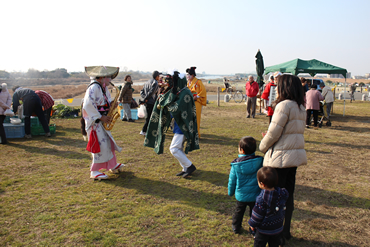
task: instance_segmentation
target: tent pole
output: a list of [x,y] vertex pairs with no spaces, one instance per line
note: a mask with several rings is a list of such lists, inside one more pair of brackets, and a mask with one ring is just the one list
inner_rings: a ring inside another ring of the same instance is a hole
[[344,95],[344,103],[343,116],[345,116],[345,101],[346,87],[346,75],[345,78],[345,82]]

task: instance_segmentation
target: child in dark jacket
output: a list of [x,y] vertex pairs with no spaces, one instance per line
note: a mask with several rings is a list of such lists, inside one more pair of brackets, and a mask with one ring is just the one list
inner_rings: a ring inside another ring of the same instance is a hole
[[262,167],[263,161],[263,157],[259,156],[255,156],[256,144],[256,140],[252,137],[246,136],[241,139],[239,143],[239,157],[232,162],[229,178],[228,189],[228,195],[231,196],[235,195],[237,202],[236,209],[232,219],[232,228],[235,234],[239,234],[241,232],[243,217],[247,206],[249,206],[249,216],[251,216],[253,206],[255,205],[255,201],[260,192],[256,175],[258,170]]
[[283,230],[283,225],[285,214],[285,204],[288,198],[289,194],[287,190],[283,188],[275,187],[278,183],[278,175],[276,170],[271,167],[262,167],[257,173],[258,185],[262,190],[260,194],[256,199],[256,203],[253,209],[251,218],[248,222],[252,231],[256,232],[254,246],[264,246],[268,243],[269,247],[279,246],[281,243],[282,238],[281,234]]

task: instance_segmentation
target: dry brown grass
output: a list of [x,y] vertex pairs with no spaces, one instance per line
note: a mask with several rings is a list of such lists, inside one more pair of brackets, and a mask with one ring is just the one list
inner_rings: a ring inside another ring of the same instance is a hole
[[[268,125],[268,118],[258,114],[255,119],[245,118],[245,104],[222,103],[218,108],[213,101],[203,108],[201,130],[201,149],[187,154],[197,167],[191,179],[184,179],[174,176],[181,168],[168,150],[172,134],[167,134],[164,154],[156,155],[152,149],[143,147],[143,138],[138,134],[144,123],[143,119],[130,123],[117,121],[112,133],[116,141],[124,150],[117,154],[118,161],[126,163],[125,171],[117,179],[101,182],[93,182],[89,177],[90,154],[85,150],[86,142],[82,141],[79,128],[79,119],[54,119],[58,131],[52,138],[36,137],[29,140],[19,139],[10,139],[8,144],[1,148],[0,159],[3,163],[0,167],[0,245],[9,246],[219,246],[253,246],[253,238],[245,232],[237,237],[231,230],[231,219],[235,206],[235,198],[226,196],[230,163],[237,155],[237,146],[241,137],[247,135],[255,137],[259,143]],[[306,129],[305,136],[308,164],[298,168],[292,226],[293,239],[288,242],[286,246],[370,246],[370,165],[368,161],[370,146],[370,102],[346,103],[346,116],[343,118],[343,101],[337,101],[334,106],[333,127],[324,127],[318,130]],[[247,215],[242,226],[247,229]]]

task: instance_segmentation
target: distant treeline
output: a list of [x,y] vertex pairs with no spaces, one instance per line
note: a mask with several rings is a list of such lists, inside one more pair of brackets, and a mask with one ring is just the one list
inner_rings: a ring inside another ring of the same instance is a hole
[[[73,72],[69,73],[65,68],[59,68],[52,71],[39,71],[34,69],[30,69],[26,72],[8,72],[0,69],[0,78],[1,82],[6,82],[9,88],[15,85],[25,86],[46,85],[67,85],[74,84],[89,83],[89,77],[83,72]],[[129,74],[134,81],[150,79],[151,77],[151,72],[131,71],[124,71],[119,73],[115,80],[117,82],[123,82],[126,75]]]

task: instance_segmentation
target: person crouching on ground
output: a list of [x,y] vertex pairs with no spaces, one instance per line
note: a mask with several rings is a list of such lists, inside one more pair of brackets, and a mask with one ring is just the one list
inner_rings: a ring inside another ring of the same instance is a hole
[[258,185],[262,190],[256,199],[256,203],[252,211],[252,216],[248,222],[251,228],[252,232],[255,232],[254,246],[264,246],[268,243],[269,247],[277,247],[284,244],[284,241],[281,235],[283,228],[286,207],[284,207],[289,196],[287,189],[277,187],[278,181],[278,173],[273,167],[261,167],[257,173]]
[[256,198],[260,193],[260,189],[258,185],[257,176],[257,171],[262,167],[263,157],[255,155],[256,147],[256,141],[253,137],[248,136],[241,138],[239,144],[239,153],[238,158],[231,162],[231,168],[229,176],[228,191],[228,195],[231,196],[235,195],[237,202],[236,209],[232,218],[232,228],[235,234],[241,233],[243,217],[247,206],[249,206],[249,216],[251,216],[253,207],[254,207]]
[[116,158],[115,151],[121,152],[122,148],[117,145],[110,131],[106,130],[103,125],[103,123],[109,123],[112,117],[106,116],[110,107],[118,107],[111,105],[108,86],[112,80],[118,75],[119,69],[118,67],[99,66],[91,66],[89,67],[85,67],[86,74],[90,76],[91,82],[86,91],[85,97],[84,98],[82,112],[85,123],[88,138],[90,143],[91,139],[90,133],[94,130],[96,131],[99,147],[100,145],[100,152],[91,154],[93,159],[90,170],[91,171],[90,178],[97,179],[108,179],[109,177],[104,173],[99,170],[109,170],[113,173],[118,173],[123,171],[124,164],[118,163]]

